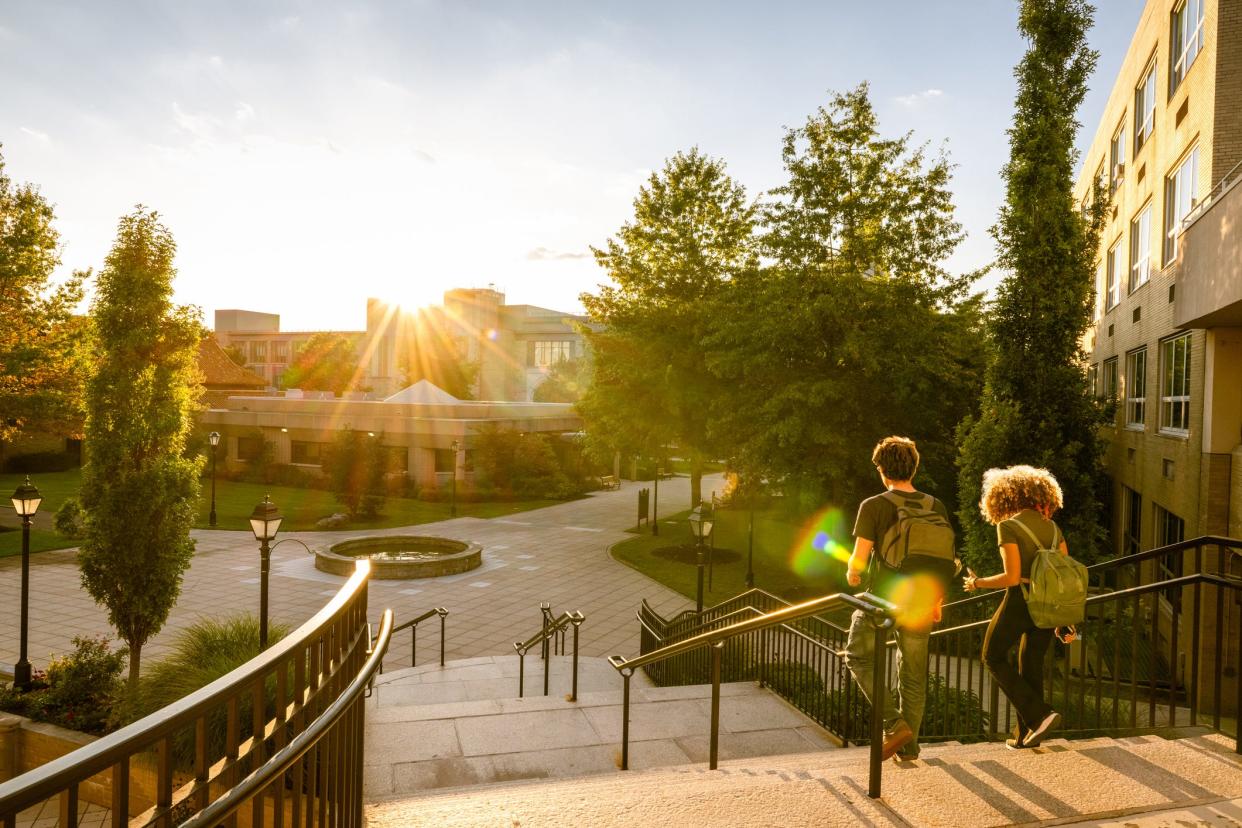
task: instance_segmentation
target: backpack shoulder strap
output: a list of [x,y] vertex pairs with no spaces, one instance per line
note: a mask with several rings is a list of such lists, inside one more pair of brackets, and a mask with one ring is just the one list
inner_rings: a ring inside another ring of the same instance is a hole
[[1009,522],[1019,527],[1027,536],[1032,542],[1037,550],[1044,548],[1043,545],[1032,530],[1021,521],[1014,518],[1010,518]]

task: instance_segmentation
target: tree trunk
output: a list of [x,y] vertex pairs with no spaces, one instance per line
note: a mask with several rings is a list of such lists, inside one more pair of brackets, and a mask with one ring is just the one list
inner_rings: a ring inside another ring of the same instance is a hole
[[133,645],[131,644],[129,648],[129,667],[128,686],[131,693],[136,692],[138,687],[139,675],[141,659],[141,645]]
[[702,501],[702,477],[703,463],[701,455],[697,452],[691,452],[690,459],[690,472],[691,504],[692,508],[698,506]]

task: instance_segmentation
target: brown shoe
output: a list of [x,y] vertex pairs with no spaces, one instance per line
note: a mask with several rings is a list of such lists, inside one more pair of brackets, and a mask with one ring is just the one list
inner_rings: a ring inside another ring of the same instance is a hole
[[902,748],[914,740],[914,733],[904,720],[898,719],[891,730],[886,732],[882,750],[882,758],[887,761]]

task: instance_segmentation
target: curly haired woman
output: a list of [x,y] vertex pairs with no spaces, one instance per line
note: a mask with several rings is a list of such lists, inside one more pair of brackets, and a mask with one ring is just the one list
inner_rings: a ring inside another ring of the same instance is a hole
[[[1012,749],[1037,747],[1044,736],[1059,724],[1061,717],[1042,697],[1043,661],[1055,631],[1034,626],[1021,585],[1029,582],[1032,562],[1040,549],[1058,549],[1065,556],[1069,550],[1052,516],[1063,506],[1062,492],[1054,476],[1046,470],[1018,464],[1004,469],[991,469],[984,474],[980,507],[984,519],[998,527],[998,544],[1004,570],[998,574],[980,578],[970,569],[963,585],[968,592],[986,588],[1005,588],[1005,596],[987,628],[982,653],[989,672],[1018,712],[1017,734],[1005,743]],[[1015,646],[1019,647],[1017,668],[1009,661],[1009,653]],[[1073,640],[1072,627],[1061,640]]]

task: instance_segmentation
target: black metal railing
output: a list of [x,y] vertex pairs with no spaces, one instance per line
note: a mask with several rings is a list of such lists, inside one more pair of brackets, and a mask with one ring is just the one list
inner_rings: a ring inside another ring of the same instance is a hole
[[525,657],[530,650],[539,645],[544,666],[543,695],[549,695],[550,681],[550,670],[552,645],[559,637],[561,655],[564,651],[564,638],[566,629],[572,627],[573,652],[571,670],[573,683],[567,701],[577,701],[578,692],[579,640],[579,629],[585,617],[580,611],[566,611],[558,617],[553,617],[549,605],[541,602],[542,627],[540,631],[523,642],[515,642],[513,646],[519,657],[519,697],[524,697]]
[[[712,619],[698,626],[698,633],[647,651],[631,659],[611,655],[609,661],[623,676],[623,709],[621,770],[628,770],[631,679],[636,669],[645,668],[650,676],[659,666],[672,662],[680,683],[705,683],[701,674],[705,655],[708,679],[712,686],[709,752],[709,767],[714,770],[718,764],[720,685],[724,680],[740,680],[735,672],[757,674],[761,682],[774,680],[768,671],[773,653],[793,654],[782,646],[782,641],[801,654],[845,663],[841,652],[806,634],[801,627],[821,621],[820,614],[845,608],[866,612],[875,623],[876,652],[882,652],[892,625],[893,605],[875,596],[864,593],[860,595],[837,594],[766,612],[747,606],[713,614]],[[878,704],[870,716],[869,739],[871,744],[869,796],[880,796],[880,771],[883,734],[883,706]],[[887,693],[886,660],[878,657],[874,662],[873,684],[879,693]],[[727,679],[724,666],[727,647],[731,669]],[[644,642],[652,631],[643,624]]]
[[417,628],[420,623],[434,617],[438,617],[440,621],[439,630],[439,663],[441,667],[445,666],[445,645],[446,637],[445,622],[449,612],[446,608],[437,607],[429,610],[420,615],[397,626],[393,631],[394,635],[406,629],[411,629],[411,667],[417,666]]
[[71,753],[0,785],[0,825],[14,828],[21,811],[57,798],[60,826],[77,825],[82,801],[109,809],[113,826],[228,825],[305,825],[362,826],[363,697],[385,654],[392,632],[392,611],[384,611],[374,648],[367,619],[369,563],[360,561],[354,574],[331,601],[305,624],[246,664],[167,707]]

